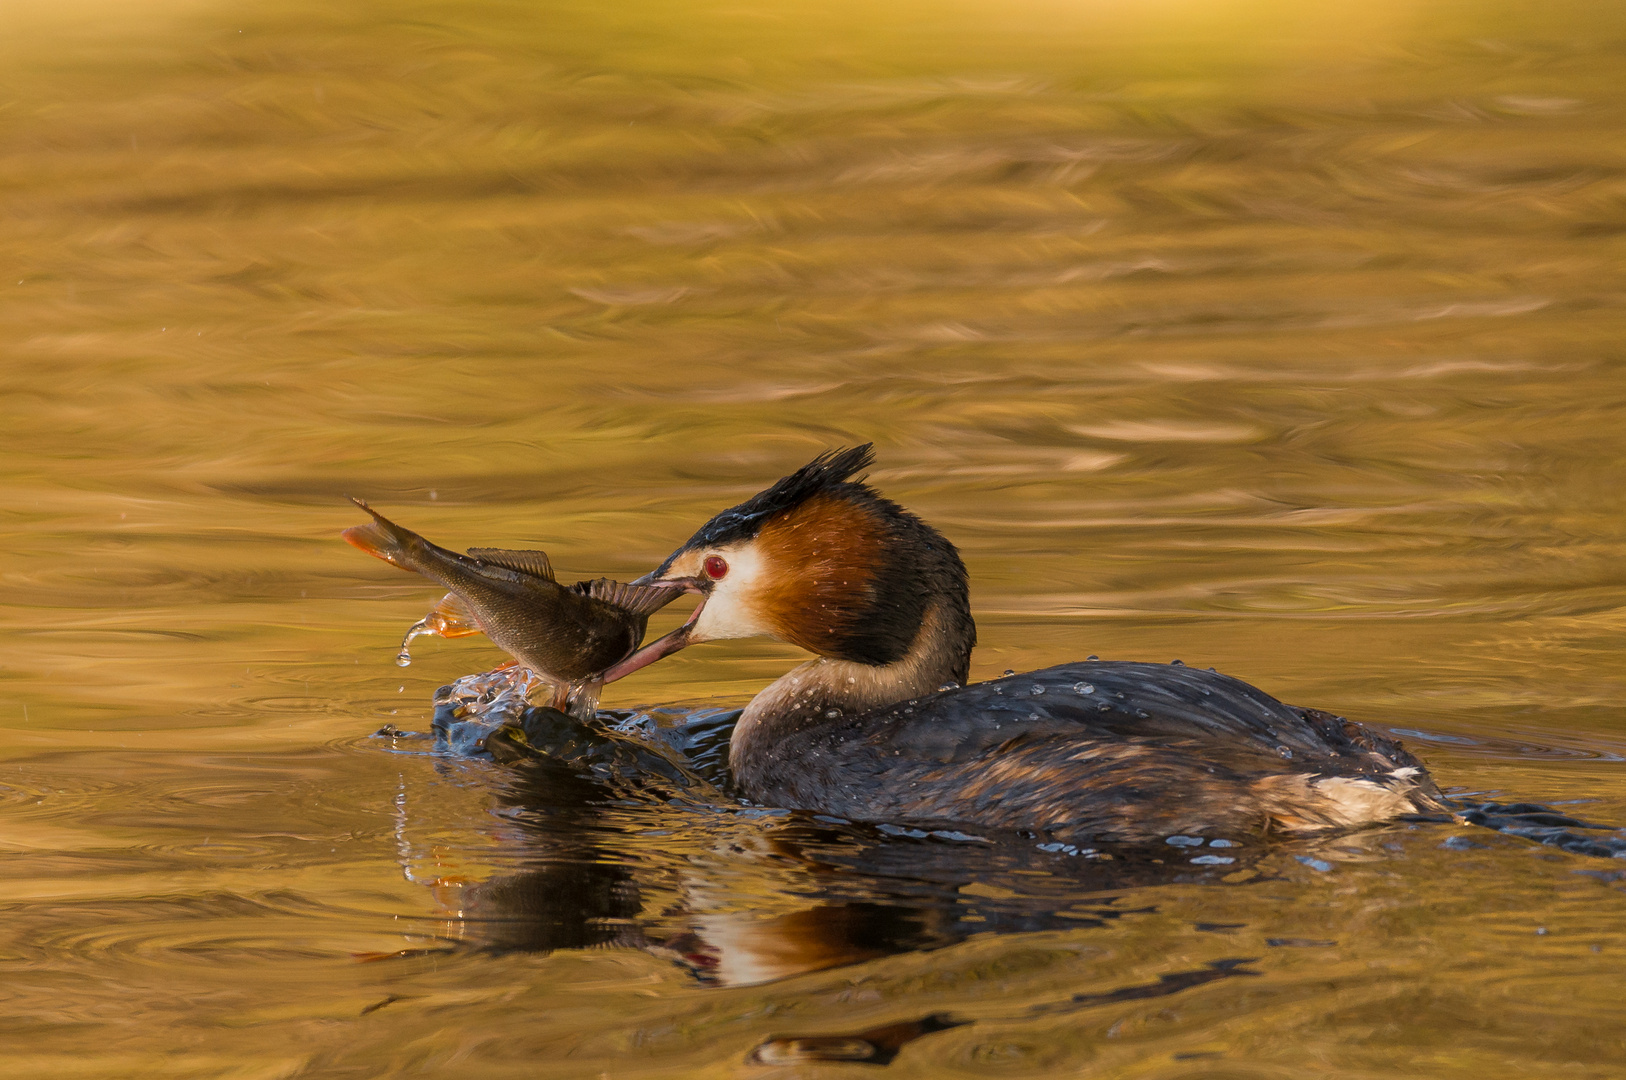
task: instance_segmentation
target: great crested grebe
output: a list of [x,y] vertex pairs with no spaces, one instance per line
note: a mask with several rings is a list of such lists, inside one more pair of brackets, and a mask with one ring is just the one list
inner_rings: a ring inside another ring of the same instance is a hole
[[872,445],[827,452],[747,501],[717,515],[638,584],[679,585],[703,598],[685,625],[612,666],[603,675],[610,682],[695,642],[763,636],[799,646],[817,655],[760,691],[741,715],[730,744],[730,768],[741,793],[757,803],[873,822],[952,822],[1132,843],[1180,834],[1264,831],[1303,833],[1359,826],[1417,812],[1439,812],[1439,792],[1416,758],[1389,739],[1327,712],[1288,706],[1238,679],[1178,664],[1079,661],[977,685],[964,685],[976,639],[964,566],[954,546],[936,530],[852,476],[873,462]]

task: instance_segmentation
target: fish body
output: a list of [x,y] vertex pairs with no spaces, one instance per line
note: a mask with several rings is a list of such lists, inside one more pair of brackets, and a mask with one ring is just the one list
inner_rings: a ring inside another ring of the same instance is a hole
[[[569,586],[559,585],[545,552],[472,547],[467,555],[445,549],[386,519],[361,500],[351,500],[374,517],[372,522],[345,530],[342,535],[348,543],[393,565],[422,574],[451,591],[408,635],[407,641],[420,632],[452,637],[481,632],[520,663],[544,678],[563,685],[590,679],[632,652],[641,643],[650,614],[681,594],[681,590],[625,584],[602,578]],[[406,641],[401,660],[406,663]]]

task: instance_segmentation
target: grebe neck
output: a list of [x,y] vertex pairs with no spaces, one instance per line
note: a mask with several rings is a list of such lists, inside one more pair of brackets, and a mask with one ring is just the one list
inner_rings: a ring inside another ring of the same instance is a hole
[[930,606],[910,648],[899,660],[882,666],[821,656],[799,666],[758,693],[744,710],[734,730],[730,746],[730,765],[738,782],[749,791],[754,764],[775,740],[800,729],[846,716],[859,715],[966,680],[975,633],[967,614],[956,610],[962,605],[937,603]]

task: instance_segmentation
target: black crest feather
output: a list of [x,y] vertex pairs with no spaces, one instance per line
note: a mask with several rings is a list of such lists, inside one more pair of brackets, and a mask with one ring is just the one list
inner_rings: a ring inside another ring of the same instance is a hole
[[874,460],[873,442],[859,446],[828,451],[748,500],[718,514],[700,528],[680,550],[697,546],[718,546],[754,537],[768,520],[792,509],[814,496],[847,482],[855,474],[872,465]]
[[[891,664],[904,657],[917,639],[929,610],[937,609],[952,649],[949,672],[953,679],[965,683],[976,632],[969,606],[966,569],[952,543],[920,519],[869,488],[856,474],[873,463],[873,443],[830,450],[746,501],[713,517],[644,581],[661,577],[684,551],[753,540],[768,522],[819,495],[828,494],[849,502],[854,510],[868,516],[882,543],[868,572],[838,583],[848,591],[835,606],[844,610],[835,639],[818,641],[814,651],[833,658],[875,665]],[[832,535],[817,540],[840,543],[842,538]]]

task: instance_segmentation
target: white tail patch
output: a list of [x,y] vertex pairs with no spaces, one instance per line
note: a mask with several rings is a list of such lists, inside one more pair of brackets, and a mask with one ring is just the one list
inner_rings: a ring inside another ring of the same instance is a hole
[[1416,786],[1407,780],[1376,779],[1363,777],[1324,776],[1316,774],[1282,774],[1261,779],[1254,784],[1270,814],[1288,832],[1312,832],[1330,828],[1349,828],[1385,821],[1417,809],[1409,795]]
[[1309,791],[1320,797],[1317,809],[1333,823],[1342,826],[1353,826],[1386,820],[1413,810],[1412,801],[1392,788],[1368,779],[1341,777],[1329,777],[1313,781],[1308,785]]

